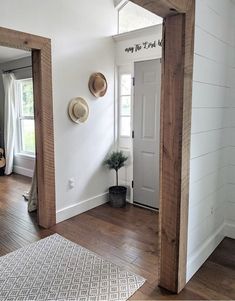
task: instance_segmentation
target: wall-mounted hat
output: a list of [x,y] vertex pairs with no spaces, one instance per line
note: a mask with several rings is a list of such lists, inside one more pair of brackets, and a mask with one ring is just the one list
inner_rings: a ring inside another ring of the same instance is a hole
[[79,97],[78,97],[71,100],[68,107],[68,113],[72,121],[79,124],[79,123],[83,123],[88,119],[89,113],[89,107],[87,103],[83,98]]
[[108,86],[107,81],[105,77],[102,73],[93,73],[90,77],[88,86],[90,91],[94,96],[98,98],[99,97],[103,97],[106,93]]

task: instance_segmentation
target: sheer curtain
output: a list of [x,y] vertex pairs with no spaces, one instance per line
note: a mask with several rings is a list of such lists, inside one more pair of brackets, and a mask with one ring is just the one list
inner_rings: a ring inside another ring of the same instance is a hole
[[36,164],[35,164],[33,177],[32,180],[30,191],[26,193],[23,195],[24,197],[28,202],[28,210],[29,212],[33,212],[33,211],[37,210],[37,202],[38,204],[37,197],[37,186],[36,169]]
[[4,116],[4,137],[5,153],[6,159],[5,174],[8,175],[12,173],[13,169],[14,150],[16,130],[16,123],[15,100],[15,77],[13,73],[7,73],[2,75],[3,77],[4,90],[5,94],[4,111],[5,111]]

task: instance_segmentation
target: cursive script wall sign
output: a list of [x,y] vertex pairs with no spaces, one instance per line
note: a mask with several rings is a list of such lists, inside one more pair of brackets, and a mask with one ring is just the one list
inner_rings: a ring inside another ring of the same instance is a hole
[[149,42],[147,41],[140,43],[132,45],[134,46],[127,47],[125,48],[125,52],[129,53],[133,53],[138,52],[142,50],[146,50],[154,48],[156,48],[158,44],[160,46],[158,42],[155,39],[153,42]]

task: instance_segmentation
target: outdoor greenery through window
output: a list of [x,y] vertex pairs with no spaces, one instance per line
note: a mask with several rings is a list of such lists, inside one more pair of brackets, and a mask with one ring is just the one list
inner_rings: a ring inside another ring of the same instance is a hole
[[127,2],[124,6],[120,8],[119,13],[119,33],[122,33],[131,31],[151,26],[159,24],[163,23],[162,22],[162,18],[151,12],[131,2]]
[[121,74],[120,77],[119,107],[119,117],[120,115],[119,122],[120,126],[119,127],[119,132],[121,137],[130,137],[131,133],[131,74]]
[[26,79],[17,81],[18,101],[18,128],[19,132],[18,139],[18,151],[25,154],[34,155],[35,153],[35,137],[34,114],[34,108],[33,87],[33,83],[32,79]]

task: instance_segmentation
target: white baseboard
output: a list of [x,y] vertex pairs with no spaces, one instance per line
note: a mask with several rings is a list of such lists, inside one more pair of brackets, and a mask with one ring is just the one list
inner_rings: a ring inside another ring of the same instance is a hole
[[199,248],[190,255],[187,262],[187,273],[186,277],[187,281],[188,282],[191,278],[197,271],[212,253],[215,249],[218,246],[225,236],[224,235],[224,224],[222,224],[214,233],[214,234],[203,243],[200,248]]
[[107,202],[108,200],[108,193],[105,193],[83,201],[79,203],[62,209],[57,211],[56,214],[56,222],[58,223],[77,215],[94,208],[103,204]]
[[235,239],[235,222],[231,221],[226,221],[224,227],[224,236],[234,239]]
[[13,170],[15,173],[29,177],[31,177],[32,179],[33,175],[33,170],[28,169],[18,166],[14,166]]

